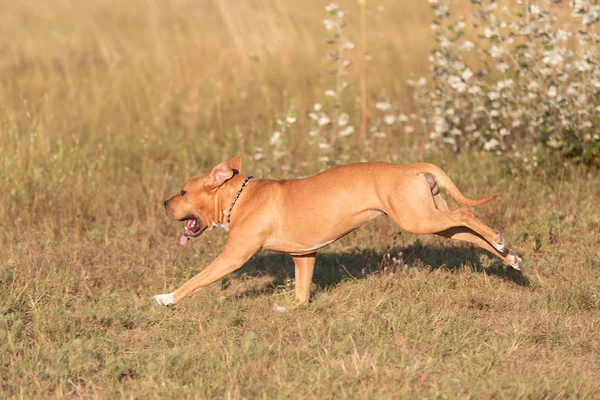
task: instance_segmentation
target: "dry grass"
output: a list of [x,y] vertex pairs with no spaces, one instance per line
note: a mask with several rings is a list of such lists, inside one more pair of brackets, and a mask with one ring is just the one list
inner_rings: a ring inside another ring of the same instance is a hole
[[[224,243],[225,232],[212,232],[182,249],[176,241],[182,227],[165,218],[160,201],[176,190],[185,178],[232,154],[245,154],[245,168],[258,176],[281,176],[278,166],[268,160],[256,162],[248,154],[269,138],[274,118],[294,101],[301,116],[311,103],[319,100],[327,79],[323,65],[322,5],[258,0],[228,6],[221,2],[25,0],[20,2],[2,1],[0,32],[7,39],[0,47],[0,249],[0,397],[31,398],[65,397],[108,398],[216,398],[292,397],[413,398],[598,398],[600,386],[596,377],[600,364],[600,222],[598,173],[566,167],[516,179],[503,174],[494,158],[478,155],[436,159],[467,194],[503,193],[498,200],[478,211],[483,220],[501,230],[526,261],[524,275],[513,272],[474,248],[433,238],[408,236],[383,218],[331,246],[319,257],[312,303],[300,311],[280,315],[271,312],[272,304],[290,301],[293,279],[291,260],[281,255],[261,252],[233,276],[171,309],[155,307],[150,296],[173,289],[216,257]],[[387,1],[384,12],[370,14],[369,42],[375,59],[370,66],[371,92],[384,86],[396,102],[409,108],[403,83],[409,72],[423,70],[426,58],[429,12],[425,4]],[[417,138],[396,135],[377,157],[412,162],[423,158]],[[303,159],[308,146],[300,136],[293,157]],[[312,164],[291,173],[302,174],[319,169]]]

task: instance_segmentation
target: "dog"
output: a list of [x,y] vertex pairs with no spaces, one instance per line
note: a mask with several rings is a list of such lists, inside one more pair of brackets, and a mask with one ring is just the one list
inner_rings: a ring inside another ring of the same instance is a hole
[[229,231],[224,251],[202,271],[173,292],[154,296],[156,303],[166,306],[172,305],[240,268],[260,248],[292,255],[295,267],[295,300],[298,306],[308,304],[317,251],[339,239],[375,218],[386,215],[404,230],[417,234],[432,234],[473,243],[497,256],[519,271],[522,261],[513,250],[508,249],[502,235],[482,222],[467,208],[449,209],[440,191],[441,186],[462,206],[477,207],[496,199],[495,195],[477,199],[471,199],[462,194],[447,175],[437,166],[427,163],[401,165],[379,162],[357,163],[337,166],[310,177],[286,180],[255,179],[241,173],[242,160],[239,156],[216,165],[209,173],[192,177],[184,183],[180,192],[163,203],[168,218],[186,222],[180,245],[186,245],[188,241],[215,227],[222,227]]

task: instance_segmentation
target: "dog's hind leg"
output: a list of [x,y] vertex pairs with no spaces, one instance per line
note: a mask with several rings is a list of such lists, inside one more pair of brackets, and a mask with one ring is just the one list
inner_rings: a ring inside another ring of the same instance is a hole
[[450,211],[445,200],[442,196],[440,192],[437,192],[439,193],[433,195],[433,198],[436,206],[439,210],[444,211]]
[[[491,246],[488,242],[468,228],[464,228],[456,227],[436,234],[450,238],[467,241],[475,244],[487,250],[501,258],[510,265],[517,269],[520,269],[514,265],[520,265],[520,260],[514,251],[510,250],[506,251],[505,246],[505,240],[498,230],[494,230],[499,236],[498,248]],[[434,193],[432,192],[434,201],[438,209],[442,211],[450,211],[440,192]]]
[[500,258],[512,267],[519,270],[522,264],[521,258],[511,249],[505,249],[501,251],[498,250],[481,237],[466,227],[455,227],[436,233],[437,235],[452,239],[466,241],[474,244],[486,250]]
[[308,304],[310,296],[310,290],[316,257],[316,252],[314,252],[309,254],[296,256],[292,256],[295,266],[295,304],[290,307],[283,307],[276,304],[274,305],[273,310],[277,312],[282,312],[291,311]]
[[488,242],[499,252],[504,251],[504,240],[498,232],[493,230],[475,217],[473,213],[466,208],[461,208],[450,211],[442,198],[434,199],[441,194],[432,195],[429,179],[421,178],[411,182],[409,188],[401,193],[393,193],[382,200],[385,212],[402,228],[410,232],[418,234],[434,234],[455,227],[467,227]]
[[314,266],[316,258],[316,252],[310,254],[299,256],[292,256],[295,266],[295,299],[299,305],[304,305],[308,303],[310,295],[310,288],[314,270]]

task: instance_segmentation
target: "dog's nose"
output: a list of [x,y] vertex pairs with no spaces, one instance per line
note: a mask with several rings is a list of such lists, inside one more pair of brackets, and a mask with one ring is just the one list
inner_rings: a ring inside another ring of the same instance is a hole
[[168,200],[164,200],[163,203],[164,207],[166,208],[168,204]]

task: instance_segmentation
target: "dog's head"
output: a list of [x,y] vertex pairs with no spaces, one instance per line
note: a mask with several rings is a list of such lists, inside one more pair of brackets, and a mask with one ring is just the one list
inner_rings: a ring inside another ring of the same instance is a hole
[[216,212],[223,212],[215,208],[215,196],[217,191],[230,179],[241,171],[241,158],[238,156],[230,160],[222,162],[213,168],[210,173],[196,176],[189,179],[184,183],[180,192],[169,199],[163,202],[167,216],[175,220],[182,221],[186,221],[183,235],[180,240],[181,245],[185,245],[189,238],[197,237],[214,222],[219,220],[219,216],[213,214]]

